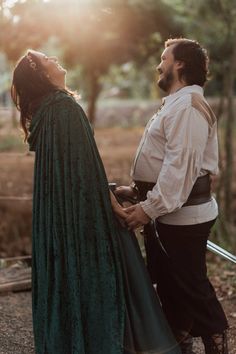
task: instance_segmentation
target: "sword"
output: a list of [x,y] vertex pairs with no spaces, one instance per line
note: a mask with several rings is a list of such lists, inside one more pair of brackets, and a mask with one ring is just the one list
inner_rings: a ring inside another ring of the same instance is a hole
[[228,260],[236,264],[236,256],[229,252],[224,249],[211,241],[208,240],[207,243],[207,249],[212,252],[227,260]]
[[[207,250],[208,250],[223,258],[232,262],[236,264],[236,256],[231,253],[227,251],[223,248],[219,246],[211,241],[208,240],[207,243]],[[168,256],[168,255],[165,249],[160,240],[156,227],[155,223],[151,223],[153,228],[160,246],[165,254]]]

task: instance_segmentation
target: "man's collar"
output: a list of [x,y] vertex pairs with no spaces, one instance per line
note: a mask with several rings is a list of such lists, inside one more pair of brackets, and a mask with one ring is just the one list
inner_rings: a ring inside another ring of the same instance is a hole
[[176,98],[180,97],[184,94],[189,93],[197,93],[203,95],[203,89],[201,86],[197,85],[192,85],[188,86],[185,86],[173,93],[168,95],[169,96],[163,97],[162,102],[164,104],[171,102],[171,101],[176,99]]

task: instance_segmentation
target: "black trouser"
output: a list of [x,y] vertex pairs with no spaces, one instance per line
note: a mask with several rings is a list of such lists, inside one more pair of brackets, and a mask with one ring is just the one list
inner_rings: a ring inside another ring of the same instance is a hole
[[150,225],[145,226],[145,243],[147,255],[147,265],[153,282],[157,284],[157,292],[163,307],[164,312],[171,327],[174,332],[180,330],[188,331],[193,336],[206,336],[222,332],[228,327],[226,318],[222,308],[217,298],[214,290],[207,276],[206,259],[206,245],[210,230],[215,221],[211,221],[202,224],[177,226],[163,224],[156,222],[156,228],[158,232],[160,240],[166,251],[166,254],[161,247]]

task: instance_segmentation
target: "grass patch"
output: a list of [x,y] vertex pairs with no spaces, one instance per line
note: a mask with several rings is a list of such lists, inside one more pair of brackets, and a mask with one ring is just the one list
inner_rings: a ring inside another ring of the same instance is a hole
[[10,135],[5,135],[0,138],[0,152],[14,152],[12,151],[22,152],[26,150],[26,146],[23,142],[21,137],[20,136]]

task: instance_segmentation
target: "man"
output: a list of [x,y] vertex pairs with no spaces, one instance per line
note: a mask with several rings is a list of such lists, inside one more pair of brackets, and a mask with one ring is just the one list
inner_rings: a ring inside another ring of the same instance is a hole
[[[141,202],[126,209],[127,214],[126,223],[131,230],[144,224],[148,269],[157,289],[165,314],[174,333],[179,341],[183,353],[192,353],[192,337],[202,336],[206,354],[227,354],[226,334],[227,320],[213,288],[207,277],[205,257],[207,240],[218,213],[217,204],[210,192],[210,175],[215,175],[218,170],[217,122],[214,114],[203,95],[203,87],[207,79],[208,59],[206,52],[196,41],[181,38],[167,40],[157,69],[159,73],[158,86],[168,94],[159,110],[148,123],[140,143],[132,169],[132,177],[135,182],[135,187],[121,187],[116,190],[117,195],[133,195],[138,191]],[[150,220],[155,225],[151,227]]]

